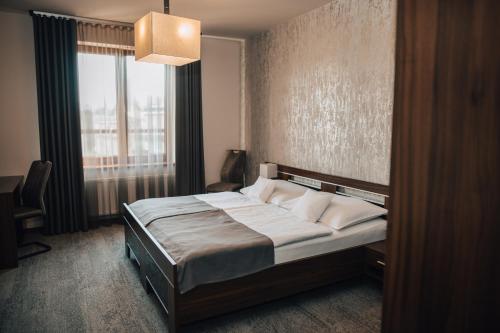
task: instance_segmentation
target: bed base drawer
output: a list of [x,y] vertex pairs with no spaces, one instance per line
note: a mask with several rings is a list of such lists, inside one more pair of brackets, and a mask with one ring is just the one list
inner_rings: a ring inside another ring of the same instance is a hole
[[158,268],[158,266],[154,260],[135,233],[133,229],[125,222],[125,241],[126,245],[134,256],[128,256],[132,259],[135,260],[138,266],[139,270],[141,283],[147,292],[154,292],[167,314],[169,313],[168,307],[169,285],[165,276]]

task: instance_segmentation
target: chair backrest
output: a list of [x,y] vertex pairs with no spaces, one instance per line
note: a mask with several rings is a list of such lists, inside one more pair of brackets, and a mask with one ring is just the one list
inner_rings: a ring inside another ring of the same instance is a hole
[[35,208],[41,209],[44,215],[45,213],[45,208],[43,199],[46,187],[52,167],[52,163],[49,161],[34,161],[31,166],[27,176],[27,178],[22,191],[22,197],[23,205]]
[[243,150],[229,150],[225,161],[223,166],[221,170],[221,181],[223,182],[238,183],[243,184],[243,180],[246,162],[246,152]]

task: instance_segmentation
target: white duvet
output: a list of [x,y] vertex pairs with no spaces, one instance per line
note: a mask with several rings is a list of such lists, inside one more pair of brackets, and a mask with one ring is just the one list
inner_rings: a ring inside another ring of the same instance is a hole
[[259,201],[251,199],[243,194],[236,192],[219,192],[221,193],[200,194],[194,196],[198,199],[204,201],[209,204],[215,207],[225,210],[233,208],[246,207],[254,206],[265,205],[265,204]]
[[234,208],[225,210],[227,214],[237,221],[262,234],[270,238],[273,242],[275,247],[278,247],[315,238],[331,235],[332,231],[330,228],[320,224],[303,221],[291,213],[287,210],[272,204],[267,204],[259,206]]
[[266,236],[272,240],[275,248],[282,246],[316,238],[331,235],[332,231],[329,227],[316,223],[312,223],[303,221],[285,209],[273,204],[266,204],[251,199],[239,193],[231,192],[223,192],[214,194],[196,195],[198,199],[206,202],[211,205],[222,209],[235,220],[260,233]]

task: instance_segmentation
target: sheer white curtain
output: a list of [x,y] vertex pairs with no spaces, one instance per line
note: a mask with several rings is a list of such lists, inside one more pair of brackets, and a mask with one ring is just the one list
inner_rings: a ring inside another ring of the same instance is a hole
[[85,189],[89,215],[93,217],[111,216],[119,213],[121,202],[131,202],[143,198],[167,196],[173,189],[175,176],[175,143],[175,67],[139,62],[134,60],[133,45],[133,29],[129,27],[91,24],[79,22],[78,27],[78,60],[81,122],[85,185]]

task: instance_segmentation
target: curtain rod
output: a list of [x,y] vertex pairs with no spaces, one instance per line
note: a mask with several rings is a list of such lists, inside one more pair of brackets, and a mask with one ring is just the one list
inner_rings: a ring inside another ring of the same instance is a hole
[[30,10],[30,14],[33,15],[37,15],[53,17],[60,18],[73,19],[77,21],[83,22],[94,23],[101,23],[115,25],[119,25],[133,27],[134,25],[135,24],[124,22],[108,20],[96,19],[85,17],[66,15],[47,12]]
[[[85,17],[75,16],[62,14],[58,14],[49,12],[31,10],[28,12],[32,15],[37,15],[53,17],[60,18],[73,19],[77,21],[83,22],[94,23],[100,23],[114,25],[119,25],[123,26],[134,27],[134,24],[125,22],[109,20],[97,19]],[[229,37],[210,35],[203,35],[203,32],[201,35],[202,38],[206,38],[223,39],[237,41],[242,42],[246,39],[241,38]]]

